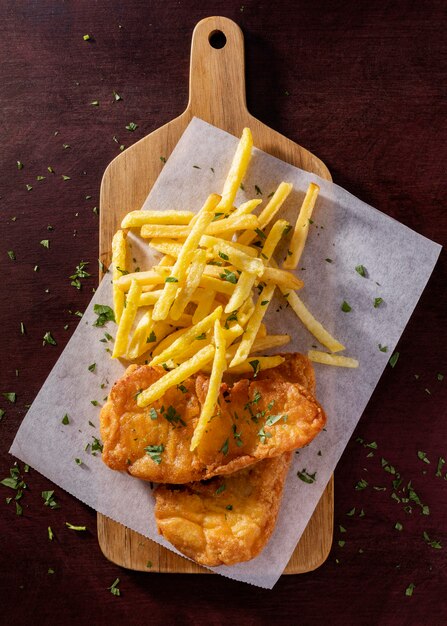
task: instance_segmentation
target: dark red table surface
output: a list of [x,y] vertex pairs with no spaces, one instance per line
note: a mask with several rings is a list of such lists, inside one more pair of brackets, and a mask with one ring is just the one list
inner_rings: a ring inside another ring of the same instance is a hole
[[[446,16],[443,2],[280,1],[150,2],[144,0],[5,2],[1,6],[0,30],[1,114],[0,170],[1,278],[1,392],[17,392],[14,405],[0,395],[0,407],[5,410],[0,426],[0,474],[4,478],[15,460],[7,453],[20,422],[76,326],[97,282],[99,185],[105,166],[118,154],[120,144],[128,146],[182,112],[187,103],[190,41],[194,25],[203,17],[220,14],[234,19],[244,30],[246,49],[247,98],[250,111],[264,122],[314,152],[328,165],[335,181],[373,206],[439,243],[446,243]],[[394,369],[388,366],[335,472],[335,530],[333,548],[325,564],[310,574],[282,577],[270,592],[215,576],[154,575],[123,570],[104,559],[97,544],[95,512],[56,487],[57,511],[44,506],[40,491],[55,488],[45,477],[30,469],[21,517],[4,499],[14,493],[0,485],[0,622],[7,624],[110,624],[150,622],[157,624],[322,624],[328,619],[334,624],[447,624],[447,464],[440,478],[436,476],[438,457],[447,457],[447,379],[438,380],[438,374],[446,374],[446,256],[444,252],[399,344],[400,359]],[[391,497],[393,476],[380,467],[382,456],[395,467],[407,485],[409,480],[431,515],[422,515],[417,504],[410,515]],[[69,276],[83,259],[92,275],[79,292],[70,283]],[[88,532],[78,533],[65,529],[65,522],[87,526]],[[50,330],[58,345],[42,345],[42,336]],[[121,597],[107,590],[118,577]],[[422,537],[424,532],[443,547],[434,548]],[[354,490],[362,477],[369,483],[365,490]],[[125,129],[130,121],[139,125],[134,133]],[[416,586],[411,597],[404,592],[412,582]],[[48,540],[47,527],[51,525],[56,539]],[[418,451],[426,452],[429,464],[418,458]],[[7,250],[15,251],[16,260],[9,259]],[[38,242],[49,239],[49,250]],[[378,448],[358,443],[358,437]],[[114,90],[123,99],[114,103]],[[89,33],[95,41],[82,40]]]

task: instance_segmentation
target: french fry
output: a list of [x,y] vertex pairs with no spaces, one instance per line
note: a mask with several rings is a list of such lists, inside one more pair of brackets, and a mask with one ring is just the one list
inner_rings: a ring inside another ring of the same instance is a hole
[[255,305],[251,296],[244,302],[244,303],[240,308],[237,315],[239,323],[243,326],[245,326],[253,313],[255,308]]
[[[187,332],[188,327],[177,329],[179,330],[173,330],[173,327],[171,327],[171,331],[152,351],[152,356],[155,357],[159,355],[170,347],[176,340]],[[157,323],[162,323],[161,321]]]
[[221,233],[229,232],[234,233],[235,231],[247,229],[253,229],[258,227],[258,217],[251,214],[243,215],[233,218],[233,216],[222,220],[212,222],[206,230],[206,235],[215,235]]
[[126,235],[124,231],[118,230],[113,237],[112,242],[112,256],[113,272],[112,276],[113,280],[113,306],[116,322],[119,323],[124,307],[124,295],[116,284],[118,280],[122,275],[121,271],[126,271]]
[[175,320],[179,318],[187,306],[200,282],[206,263],[207,254],[205,250],[198,249],[194,253],[193,259],[187,275],[186,281],[177,296],[172,306],[169,314],[171,318]]
[[[258,217],[258,224],[257,228],[261,230],[267,226],[279,210],[290,193],[293,187],[293,185],[289,183],[281,182],[277,189],[265,208]],[[247,245],[251,243],[257,236],[256,232],[247,231],[238,237],[238,242]]]
[[236,209],[231,213],[231,217],[234,218],[250,213],[258,206],[263,202],[259,199],[252,199],[242,204]]
[[209,315],[198,323],[190,328],[170,345],[166,350],[155,356],[150,365],[154,365],[162,363],[172,358],[175,354],[180,353],[189,345],[189,343],[212,327],[214,323],[214,321],[220,319],[222,312],[222,307],[218,307]]
[[180,383],[200,370],[213,359],[215,350],[214,346],[210,345],[203,348],[189,360],[169,372],[137,396],[137,403],[139,407],[145,407],[162,397],[168,389]]
[[139,305],[140,307],[153,305],[157,302],[163,291],[162,289],[158,289],[158,290],[147,292],[142,293],[140,297]]
[[226,348],[225,336],[219,320],[216,320],[214,324],[214,337],[215,349],[211,375],[209,382],[207,394],[191,442],[190,450],[192,451],[196,449],[205,431],[205,429],[209,421],[213,416],[219,395],[223,374],[227,366],[226,358],[225,354]]
[[112,357],[115,358],[122,356],[126,353],[129,336],[136,314],[139,305],[139,301],[141,293],[141,286],[135,281],[133,281],[127,296],[126,305],[121,316],[116,335]]
[[172,326],[178,328],[187,328],[191,326],[192,324],[192,315],[183,313],[178,320],[173,320],[169,317],[167,317],[165,321],[171,325]]
[[115,283],[118,288],[124,292],[129,290],[130,286],[133,281],[137,282],[140,286],[151,285],[164,285],[166,276],[170,274],[172,267],[154,266],[158,269],[155,269],[127,274],[119,277]]
[[244,361],[237,365],[232,367],[231,366],[227,369],[227,373],[232,374],[258,373],[260,371],[273,368],[278,366],[285,361],[284,357],[277,355],[273,356],[263,356],[249,357]]
[[289,303],[290,306],[309,332],[323,345],[329,349],[333,353],[341,351],[346,348],[324,328],[321,323],[317,321],[294,291],[288,291],[286,289],[280,288]]
[[268,308],[274,292],[276,285],[270,282],[263,290],[256,303],[255,308],[247,324],[246,331],[230,364],[230,368],[238,365],[247,359],[263,318]]
[[262,282],[272,282],[281,288],[295,289],[300,289],[304,286],[303,282],[290,272],[270,267],[266,267],[264,273],[262,277]]
[[227,213],[231,211],[237,192],[244,177],[250,161],[253,144],[252,134],[249,128],[244,128],[237,148],[230,167],[223,189],[222,198],[218,206],[218,210]]
[[283,264],[283,268],[288,269],[295,269],[297,266],[305,245],[308,233],[310,220],[320,188],[316,183],[310,183],[308,188],[299,213],[292,238],[290,244],[287,256]]
[[267,329],[265,324],[263,323],[262,322],[259,326],[258,332],[257,332],[255,340],[263,338],[267,336]]
[[129,345],[126,356],[128,360],[133,360],[137,358],[142,354],[147,351],[148,347],[147,342],[153,330],[154,324],[151,310],[148,310],[143,314],[136,327]]
[[178,285],[183,283],[188,269],[192,261],[193,256],[199,244],[202,235],[213,218],[214,210],[221,197],[215,194],[211,194],[207,199],[203,207],[199,213],[197,219],[192,227],[173,268],[170,276],[166,278],[166,282],[163,293],[154,308],[153,315],[154,320],[163,320],[168,316],[169,310],[176,296]]
[[[290,342],[290,335],[267,335],[262,338],[257,337],[253,343],[250,351],[250,355],[254,354],[258,352],[262,352],[268,349],[279,347],[285,345]],[[238,348],[238,344],[233,344],[227,349],[226,356],[227,360],[231,360],[234,356]]]
[[233,293],[228,303],[225,308],[225,313],[230,313],[233,311],[237,310],[250,295],[256,278],[255,274],[243,271],[239,277]]
[[[233,219],[232,217],[212,222],[211,222],[204,232],[209,235],[214,235],[230,231],[232,232],[247,229],[253,229],[258,227],[258,217],[249,213],[248,215],[242,215]],[[167,239],[185,239],[189,236],[192,229],[191,225],[183,226],[170,225],[146,224],[141,227],[140,233],[142,238],[147,239],[158,238]],[[196,224],[194,222],[193,228]]]
[[[204,273],[201,278],[200,283],[200,287],[216,292],[231,296],[233,293],[235,285],[227,281],[221,280],[215,277]],[[207,271],[208,265],[205,269],[205,273]]]
[[289,223],[285,220],[279,218],[273,225],[267,237],[263,246],[261,256],[265,264],[269,262],[275,249],[282,237],[284,233],[289,226]]
[[215,303],[214,302],[216,292],[211,290],[207,292],[202,289],[196,289],[197,299],[197,305],[196,309],[193,314],[192,319],[192,323],[196,324],[203,319],[209,314]]
[[128,213],[123,219],[121,224],[121,228],[134,228],[143,226],[145,224],[159,224],[182,225],[189,224],[194,215],[194,213],[188,211],[166,210],[162,211],[144,210],[136,210]]
[[243,252],[247,255],[253,257],[257,257],[257,252],[254,248],[247,246],[241,244],[233,241],[229,242],[220,238],[210,235],[203,235],[200,241],[200,246],[213,249],[217,246],[219,246],[223,243],[227,245],[231,245],[234,249]]
[[310,350],[307,355],[310,360],[314,362],[335,366],[350,368],[358,368],[359,364],[358,360],[348,357],[324,352],[316,350]]
[[183,244],[177,241],[169,239],[160,239],[154,238],[149,241],[148,245],[156,250],[172,257],[177,258],[180,253]]

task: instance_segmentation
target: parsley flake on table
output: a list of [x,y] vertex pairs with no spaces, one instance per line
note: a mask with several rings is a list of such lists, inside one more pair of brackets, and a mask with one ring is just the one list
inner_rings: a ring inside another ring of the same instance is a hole
[[45,248],[49,249],[50,247],[50,241],[47,239],[45,239],[40,241],[40,245],[41,245]]
[[64,181],[71,180],[71,179],[72,178],[67,175],[61,175],[61,177]]
[[415,583],[410,583],[406,589],[405,591],[405,595],[411,597],[413,594],[413,592],[416,587],[414,584]]
[[43,339],[43,344],[41,345],[45,346],[45,344],[52,345],[54,346],[58,344],[57,343],[51,334],[51,332],[49,331],[47,331],[44,336]]
[[400,522],[396,522],[394,526],[395,529],[399,531],[402,531],[403,530],[403,526]]
[[7,251],[8,256],[10,259],[10,260],[14,261],[16,260],[16,256],[14,251],[12,250],[8,250],[10,251]]
[[83,40],[88,42],[89,41],[93,41],[93,37],[91,35],[87,34],[86,34],[84,35],[83,36]]
[[442,549],[442,545],[439,541],[435,540],[431,540],[429,536],[426,531],[423,531],[423,537],[427,544],[431,547],[435,549]]
[[389,364],[393,369],[395,366],[399,358],[400,354],[399,352],[395,352],[391,357],[389,360]]
[[437,380],[439,381],[443,381],[444,377],[445,376],[441,373],[438,373],[437,376]]
[[68,529],[81,532],[82,531],[86,531],[88,527],[84,526],[80,526],[72,525],[71,523],[67,522],[65,522],[65,526],[66,525]]
[[435,476],[437,477],[441,477],[442,475],[441,470],[446,461],[445,460],[443,457],[439,457],[437,466],[437,470]]
[[302,481],[308,484],[313,484],[316,480],[316,471],[312,474],[310,474],[305,467],[302,471],[298,471],[297,474],[298,478]]
[[112,308],[108,305],[94,304],[94,313],[98,316],[96,321],[92,325],[98,327],[102,327],[109,321],[115,322],[115,316]]
[[54,536],[54,534],[51,527],[49,525],[47,529],[48,534],[48,538],[51,542],[53,540]]
[[22,162],[18,160],[17,161],[17,168],[18,170],[22,170],[24,166]]
[[418,458],[427,464],[430,464],[430,462],[428,458],[426,453],[422,451],[418,451],[417,454]]
[[361,479],[356,483],[355,488],[355,490],[361,490],[365,489],[368,485],[368,483],[365,479]]
[[113,94],[114,102],[117,102],[122,100],[122,97],[115,91],[113,91]]
[[29,184],[24,185],[26,186],[27,191],[30,191],[34,188]]
[[17,398],[17,394],[14,392],[5,392],[1,394],[10,402],[13,403],[15,403]]
[[131,131],[129,132],[134,132],[138,127],[137,123],[131,122],[129,124],[125,126],[126,130]]
[[344,312],[350,312],[352,309],[352,307],[344,300],[341,306],[341,310]]
[[99,105],[99,101],[97,100],[93,100],[95,101],[91,101],[90,104],[92,106],[98,107]]
[[52,509],[56,509],[60,508],[60,505],[58,504],[54,498],[54,490],[49,490],[47,491],[42,491],[41,494],[44,501],[44,505],[49,507]]
[[85,269],[89,263],[84,261],[80,261],[80,263],[76,266],[74,274],[69,277],[71,280],[71,285],[75,287],[76,289],[81,290],[82,285],[79,279],[88,278],[92,275],[85,270]]

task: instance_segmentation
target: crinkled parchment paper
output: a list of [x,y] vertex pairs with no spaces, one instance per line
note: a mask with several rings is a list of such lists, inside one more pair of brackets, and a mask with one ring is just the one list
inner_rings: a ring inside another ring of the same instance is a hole
[[[259,150],[254,150],[253,160],[236,204],[257,195],[265,200],[281,181],[293,182],[294,189],[280,214],[294,223],[308,183],[315,180],[321,189],[298,274],[306,282],[300,296],[313,313],[347,348],[345,354],[359,359],[360,367],[356,370],[316,365],[317,396],[329,416],[327,428],[307,447],[296,454],[288,477],[276,529],[266,548],[255,560],[238,565],[213,568],[216,573],[267,588],[273,587],[291,556],[423,290],[439,255],[439,246],[361,201],[338,186],[285,163]],[[149,484],[105,467],[100,457],[85,450],[85,446],[99,436],[99,407],[92,405],[92,399],[102,404],[112,384],[124,372],[125,366],[110,357],[111,342],[106,340],[104,332],[114,335],[117,327],[109,322],[105,328],[94,327],[93,304],[111,304],[111,277],[107,273],[74,334],[25,417],[10,452],[61,487],[98,511],[171,549],[157,532],[153,511],[153,498]],[[193,119],[170,157],[145,203],[143,208],[199,210],[209,193],[221,191],[238,139],[197,119]],[[305,329],[280,295],[272,304],[266,321],[270,333],[289,333],[293,340],[285,349],[306,353],[313,345],[323,349]],[[317,477],[314,483],[308,485],[296,476],[303,468]],[[367,269],[367,277],[362,277],[354,269],[361,264]],[[348,314],[340,310],[344,299],[353,307]],[[70,424],[62,425],[61,418],[69,414]],[[383,298],[383,303],[375,309],[374,298]],[[378,344],[389,346],[387,354],[379,350]],[[97,363],[94,373],[87,370],[91,363]],[[132,253],[139,255],[135,241]],[[82,459],[82,465],[75,464],[75,458]],[[140,253],[148,253],[140,246]]]

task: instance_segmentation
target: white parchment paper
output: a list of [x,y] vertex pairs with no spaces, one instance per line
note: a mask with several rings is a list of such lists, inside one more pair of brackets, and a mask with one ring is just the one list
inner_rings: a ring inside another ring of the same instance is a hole
[[[312,312],[347,348],[345,354],[359,359],[360,367],[355,370],[316,365],[317,396],[329,416],[327,427],[308,447],[296,453],[287,481],[276,529],[266,548],[256,559],[239,565],[213,568],[218,574],[271,589],[289,560],[424,288],[436,262],[441,247],[364,203],[339,187],[255,149],[249,172],[235,204],[258,195],[265,201],[281,181],[292,182],[295,188],[279,215],[294,222],[308,183],[315,180],[321,189],[298,274],[306,283],[300,295]],[[92,400],[102,404],[112,384],[124,372],[124,365],[110,358],[111,342],[106,339],[105,332],[115,336],[116,326],[109,322],[105,328],[94,327],[93,304],[111,304],[111,278],[107,273],[71,339],[25,417],[11,448],[11,453],[96,510],[167,547],[173,549],[157,532],[153,511],[153,500],[149,484],[105,467],[99,455],[84,449],[99,433],[99,407],[92,404]],[[198,119],[193,119],[180,140],[144,204],[144,208],[199,210],[209,193],[221,191],[238,139]],[[279,295],[277,302],[272,303],[266,320],[270,333],[289,333],[293,340],[286,350],[306,352],[313,346],[320,347]],[[316,474],[315,484],[305,484],[296,475],[303,469]],[[367,269],[367,277],[362,277],[354,270],[360,263]],[[352,311],[344,314],[340,308],[344,299],[351,305]],[[378,296],[384,302],[375,309],[373,303]],[[61,421],[67,413],[71,422],[64,426]],[[387,354],[379,350],[378,343],[389,348]],[[87,370],[91,363],[97,363],[94,373]],[[76,465],[74,458],[82,459],[82,465]],[[135,242],[132,253],[138,258]]]

